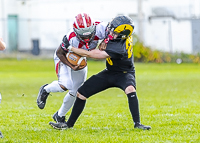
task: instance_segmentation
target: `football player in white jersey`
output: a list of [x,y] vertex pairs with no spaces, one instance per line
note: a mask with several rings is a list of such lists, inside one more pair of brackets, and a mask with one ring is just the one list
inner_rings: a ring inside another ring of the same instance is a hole
[[103,40],[105,37],[105,32],[107,24],[103,22],[93,21],[89,15],[85,13],[81,14],[78,14],[75,18],[73,25],[73,28],[68,34],[64,36],[62,42],[58,48],[56,50],[54,56],[55,68],[58,79],[57,81],[53,81],[52,83],[43,85],[40,89],[38,95],[37,100],[37,104],[40,109],[44,109],[46,102],[46,100],[50,92],[63,92],[68,90],[68,92],[64,98],[63,103],[60,109],[53,115],[53,119],[57,122],[65,122],[65,116],[66,114],[73,105],[76,98],[77,90],[82,84],[86,79],[87,75],[87,66],[83,68],[82,68],[78,66],[74,66],[69,63],[66,57],[66,54],[71,51],[68,51],[68,46],[72,46],[76,48],[81,48],[87,50],[91,50],[96,48],[99,40]]

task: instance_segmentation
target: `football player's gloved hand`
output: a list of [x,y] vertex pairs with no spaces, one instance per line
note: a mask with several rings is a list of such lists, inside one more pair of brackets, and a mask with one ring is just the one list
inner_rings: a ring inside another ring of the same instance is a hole
[[64,50],[69,51],[67,50],[71,50],[72,46],[70,46],[69,42],[66,36],[67,35],[65,35],[62,40],[61,46]]

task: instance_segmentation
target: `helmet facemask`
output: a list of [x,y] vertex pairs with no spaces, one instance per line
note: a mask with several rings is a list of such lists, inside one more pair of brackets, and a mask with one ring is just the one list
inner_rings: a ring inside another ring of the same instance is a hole
[[78,30],[74,28],[74,32],[76,33],[78,39],[81,41],[85,43],[87,42],[91,42],[94,38],[96,32],[96,28],[94,25],[93,27],[85,28],[78,29]]

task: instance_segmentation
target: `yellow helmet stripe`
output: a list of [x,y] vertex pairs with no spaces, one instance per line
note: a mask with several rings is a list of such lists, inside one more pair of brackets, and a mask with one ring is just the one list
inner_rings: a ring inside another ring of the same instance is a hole
[[127,24],[123,24],[119,26],[114,30],[114,32],[119,33],[123,31],[124,30],[130,30],[130,34],[132,34],[133,30],[133,27],[131,25]]

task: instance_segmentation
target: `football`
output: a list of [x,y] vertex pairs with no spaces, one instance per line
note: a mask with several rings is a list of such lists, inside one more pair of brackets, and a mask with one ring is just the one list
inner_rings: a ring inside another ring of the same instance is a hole
[[70,52],[66,54],[67,60],[73,65],[80,65],[81,67],[85,67],[87,64],[86,57],[82,57],[76,54],[77,53]]

